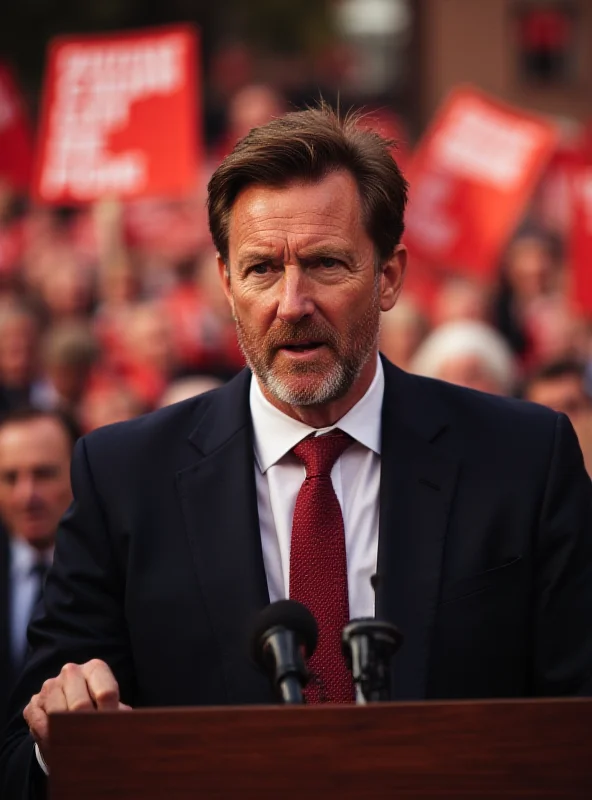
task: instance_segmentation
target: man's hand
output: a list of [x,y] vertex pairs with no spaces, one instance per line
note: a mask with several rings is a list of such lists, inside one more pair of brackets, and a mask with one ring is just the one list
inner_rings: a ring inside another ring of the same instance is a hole
[[119,687],[113,674],[106,663],[96,658],[82,665],[70,663],[63,666],[58,676],[45,681],[39,694],[34,695],[24,710],[23,715],[45,761],[47,761],[48,729],[48,715],[54,712],[103,710],[107,711],[126,710],[132,709],[119,701]]

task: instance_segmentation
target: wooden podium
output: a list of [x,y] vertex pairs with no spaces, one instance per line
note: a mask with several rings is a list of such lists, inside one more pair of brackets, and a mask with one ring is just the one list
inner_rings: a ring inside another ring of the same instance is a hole
[[415,798],[558,798],[592,798],[592,700],[572,700],[394,703],[357,707],[283,707],[279,706],[146,710],[116,713],[54,715],[50,721],[50,800],[132,800],[189,800],[193,798],[273,798],[277,800],[320,798]]

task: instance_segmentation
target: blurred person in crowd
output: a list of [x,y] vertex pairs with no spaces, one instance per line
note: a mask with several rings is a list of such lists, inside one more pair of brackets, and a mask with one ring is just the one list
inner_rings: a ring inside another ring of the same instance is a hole
[[80,410],[81,429],[86,433],[106,425],[135,418],[147,410],[139,399],[126,385],[119,381],[113,381],[89,390],[83,397]]
[[31,388],[36,378],[39,367],[40,321],[33,309],[16,301],[3,304],[0,308],[0,411],[8,409],[29,401],[31,393]]
[[588,332],[585,320],[574,311],[566,297],[557,295],[546,298],[541,298],[533,303],[525,320],[525,325],[531,344],[531,356],[530,361],[533,365],[566,360],[578,360],[586,357],[588,348]]
[[121,202],[109,198],[96,203],[93,208],[92,217],[96,239],[97,255],[97,303],[93,317],[94,329],[102,348],[103,363],[115,372],[123,368],[125,356],[127,330],[134,308],[141,298],[143,291],[141,261],[139,254],[131,250],[126,240],[124,218],[124,208]]
[[42,377],[33,388],[31,398],[35,405],[46,409],[55,408],[63,409],[79,419],[80,405],[85,393],[90,387],[93,372],[99,363],[101,354],[98,342],[88,322],[64,321],[54,325],[46,332],[42,345]]
[[461,386],[499,395],[512,395],[516,385],[517,373],[515,361],[510,349],[501,335],[490,326],[481,322],[465,320],[444,324],[432,332],[419,348],[411,364],[411,371],[419,375],[440,379]]
[[380,350],[391,362],[404,369],[408,369],[412,359],[428,332],[429,324],[427,319],[418,306],[412,299],[404,295],[398,301],[394,308],[382,315],[380,338]]
[[98,282],[98,310],[103,306],[115,309],[126,308],[133,302],[137,301],[141,292],[141,282],[138,269],[134,261],[131,258],[119,264],[106,265],[99,271]]
[[24,234],[24,224],[26,207],[23,196],[19,193],[14,191],[13,187],[0,174],[0,295],[9,290],[18,273],[24,250],[25,239]]
[[578,360],[560,360],[547,363],[532,372],[526,379],[523,389],[523,398],[548,407],[569,417],[578,436],[589,474],[592,470],[592,400],[587,390],[585,366]]
[[41,596],[45,575],[51,562],[58,523],[71,500],[69,469],[71,454],[78,432],[72,420],[61,413],[23,407],[10,412],[0,420],[0,518],[8,535],[3,544],[4,549],[0,556],[0,727],[3,726],[8,695],[25,659],[27,626],[36,602]]
[[209,90],[209,95],[205,104],[205,119],[206,137],[208,141],[215,141],[219,138],[227,123],[227,111],[230,100],[241,88],[253,82],[255,65],[254,55],[251,49],[242,41],[229,41],[222,44],[212,55],[209,66],[209,79],[207,83]]
[[485,285],[473,279],[464,276],[456,275],[446,279],[437,294],[432,317],[433,326],[437,327],[446,323],[461,320],[472,320],[486,322],[490,320],[490,296]]
[[40,276],[39,291],[51,323],[69,320],[77,321],[86,318],[91,311],[94,300],[93,274],[88,265],[79,263],[71,246],[64,240],[53,246],[48,253],[43,265]]
[[141,290],[141,282],[137,264],[130,258],[116,264],[101,265],[99,268],[97,306],[93,319],[94,330],[102,349],[104,361],[116,371],[120,369],[125,359],[127,330],[136,304],[140,300]]
[[528,322],[533,308],[541,299],[552,297],[561,292],[561,255],[558,242],[555,237],[538,230],[524,229],[515,238],[507,250],[502,268],[500,288],[494,302],[493,317],[494,324],[504,336],[516,354],[526,363],[531,363],[533,345],[528,329]]
[[263,84],[251,84],[238,91],[231,100],[228,111],[229,119],[229,130],[234,139],[233,145],[249,133],[252,128],[261,126],[273,119],[282,115],[285,111],[285,104],[280,95],[272,86]]
[[[397,655],[393,699],[417,699],[572,695],[592,691],[592,489],[570,421],[549,409],[408,374],[378,355],[380,313],[391,311],[399,296],[406,268],[406,248],[401,244],[408,187],[384,139],[324,105],[277,119],[244,137],[209,180],[209,226],[218,255],[218,273],[249,367],[223,387],[140,418],[92,432],[77,443],[72,466],[74,502],[62,522],[45,595],[45,615],[30,625],[31,655],[12,700],[13,719],[0,758],[0,792],[31,799],[46,786],[49,713],[60,710],[128,710],[132,707],[274,702],[273,687],[252,667],[244,635],[253,617],[272,601],[288,596],[307,605],[319,623],[319,642],[308,666],[316,678],[305,691],[310,702],[353,703],[354,687],[341,650],[341,630],[351,617],[383,615],[401,628],[406,641]],[[382,576],[375,594],[370,579],[375,572]]]
[[34,293],[36,297],[40,297],[45,274],[54,262],[53,252],[57,248],[61,237],[56,214],[54,209],[43,206],[31,206],[28,211],[24,221],[25,245],[22,255],[21,275],[29,291]]
[[161,408],[195,397],[220,387],[223,383],[218,377],[207,375],[196,375],[181,378],[174,380],[165,390],[157,406]]
[[197,259],[189,260],[178,266],[178,284],[163,297],[163,305],[167,313],[173,334],[176,358],[180,371],[187,371],[214,374],[224,379],[237,373],[244,365],[244,359],[239,348],[233,319],[217,275],[215,250],[210,246],[202,251]]
[[154,409],[158,401],[171,377],[175,374],[178,365],[175,355],[171,321],[162,302],[158,300],[138,302],[131,310],[126,332],[125,353],[123,357],[124,364],[121,375],[125,383],[146,409]]
[[586,372],[585,367],[581,362],[572,360],[563,360],[548,363],[538,368],[528,376],[524,384],[523,395],[525,399],[544,405],[560,413],[567,415],[574,424],[590,411],[592,404],[586,388]]
[[215,253],[208,247],[197,255],[178,262],[175,266],[176,283],[163,297],[163,306],[169,318],[173,336],[175,352],[180,369],[201,369],[207,361],[208,340],[208,318],[217,316],[217,306],[216,297],[212,303],[201,284],[202,271],[212,270],[215,262]]
[[213,150],[213,159],[217,163],[229,154],[237,142],[249,133],[252,128],[260,126],[285,113],[285,102],[279,93],[270,85],[262,84],[251,84],[238,90],[231,99],[228,106],[228,112],[227,133]]

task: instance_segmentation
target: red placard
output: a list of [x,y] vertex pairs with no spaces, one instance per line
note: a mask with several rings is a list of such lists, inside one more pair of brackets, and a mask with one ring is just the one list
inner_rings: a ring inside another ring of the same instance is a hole
[[578,311],[592,315],[592,159],[574,171],[572,183],[572,212],[571,221],[572,225],[570,241],[571,288],[573,301]]
[[21,191],[28,192],[31,178],[33,157],[32,134],[21,96],[12,72],[6,64],[0,63],[0,178],[6,179],[14,189]]
[[38,160],[35,173],[34,192],[41,202],[68,204],[92,201],[108,196],[123,198],[146,196],[173,197],[183,195],[193,188],[202,151],[201,138],[197,127],[198,85],[197,32],[188,25],[162,28],[97,37],[72,37],[56,39],[50,46],[43,98]]
[[410,204],[408,209],[405,241],[412,253],[427,264],[489,277],[495,270],[502,250],[529,201],[541,173],[553,153],[557,140],[556,127],[545,120],[504,104],[473,88],[460,88],[451,94],[415,152],[407,171],[410,187]]

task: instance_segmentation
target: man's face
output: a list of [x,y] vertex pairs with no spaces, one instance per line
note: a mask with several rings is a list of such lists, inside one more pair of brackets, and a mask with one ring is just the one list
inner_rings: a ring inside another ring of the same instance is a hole
[[363,226],[360,200],[354,179],[346,172],[335,172],[315,184],[292,184],[283,188],[252,186],[240,193],[233,207],[229,227],[229,264],[219,263],[222,280],[236,320],[239,340],[247,361],[268,394],[282,403],[295,406],[322,405],[347,396],[376,351],[380,311],[390,309],[396,301],[405,265],[405,248],[399,248],[377,276],[375,268],[375,249]]
[[529,400],[549,407],[558,412],[566,414],[575,425],[582,416],[590,412],[591,406],[590,401],[584,391],[582,379],[576,374],[540,380],[529,387],[527,398]]
[[10,534],[22,538],[33,546],[42,549],[52,545],[59,520],[71,501],[71,493],[69,472],[71,451],[69,439],[59,422],[51,418],[39,418],[31,420],[8,423],[0,429],[0,514]]

